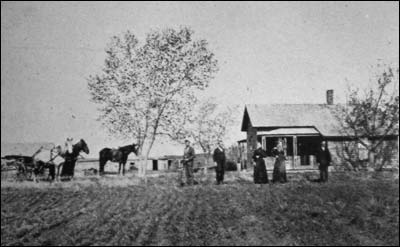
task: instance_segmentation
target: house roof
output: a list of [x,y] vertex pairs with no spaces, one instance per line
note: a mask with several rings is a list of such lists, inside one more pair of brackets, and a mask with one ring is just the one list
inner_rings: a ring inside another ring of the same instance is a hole
[[242,126],[242,131],[246,131],[249,124],[256,128],[296,128],[313,127],[320,133],[325,136],[342,136],[341,129],[341,125],[334,112],[338,109],[338,105],[316,104],[271,104],[269,105],[246,105],[243,117]]

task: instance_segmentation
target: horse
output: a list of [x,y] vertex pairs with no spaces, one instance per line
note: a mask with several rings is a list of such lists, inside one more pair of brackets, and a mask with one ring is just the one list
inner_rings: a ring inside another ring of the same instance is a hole
[[49,161],[50,162],[45,162],[41,160],[37,160],[34,165],[33,172],[33,177],[34,181],[38,182],[38,176],[43,176],[45,172],[45,169],[48,169],[48,175],[46,180],[50,181],[54,181],[55,179],[55,165],[53,162]]
[[104,175],[104,166],[106,165],[107,161],[118,162],[119,164],[118,174],[120,174],[121,170],[121,165],[122,167],[122,174],[125,175],[125,165],[127,161],[128,156],[131,152],[135,153],[136,156],[138,152],[138,145],[136,144],[131,145],[120,147],[117,149],[103,148],[99,153],[99,169],[100,175]]
[[[72,153],[67,152],[67,150],[62,150],[61,146],[58,146],[55,148],[58,155],[62,157],[65,161],[59,164],[57,168],[57,177],[62,176],[66,176],[72,178],[73,178],[75,165],[78,158],[78,157],[82,151],[87,154],[89,154],[89,149],[87,143],[82,139],[80,139],[80,141],[73,145],[72,148]],[[60,169],[62,166],[61,175],[60,173]]]

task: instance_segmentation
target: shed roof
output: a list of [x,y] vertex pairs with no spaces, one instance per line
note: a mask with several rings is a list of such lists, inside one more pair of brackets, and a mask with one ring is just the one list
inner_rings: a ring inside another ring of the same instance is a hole
[[245,108],[242,124],[242,131],[246,131],[249,124],[256,128],[274,128],[313,127],[324,136],[342,136],[341,129],[341,125],[339,121],[335,116],[335,113],[338,109],[338,105],[316,104],[280,104],[260,105],[246,105]]
[[54,144],[50,142],[46,142],[24,143],[8,143],[2,142],[1,145],[1,155],[2,157],[6,155],[16,155],[31,156],[42,147],[43,147],[42,151],[36,155],[36,158],[43,160],[48,160],[50,156],[50,149],[54,147]]

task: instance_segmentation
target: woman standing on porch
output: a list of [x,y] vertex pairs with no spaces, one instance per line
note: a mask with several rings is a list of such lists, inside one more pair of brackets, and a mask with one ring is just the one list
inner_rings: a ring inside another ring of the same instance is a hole
[[258,141],[257,145],[257,149],[254,152],[252,157],[253,159],[256,163],[254,169],[254,183],[259,184],[263,184],[268,183],[268,177],[265,163],[264,158],[267,157],[267,153],[263,150],[261,145]]
[[286,158],[284,152],[282,141],[279,140],[276,147],[274,147],[273,152],[272,152],[276,158],[274,166],[273,175],[273,183],[278,182],[284,183],[287,182],[286,168],[285,163]]

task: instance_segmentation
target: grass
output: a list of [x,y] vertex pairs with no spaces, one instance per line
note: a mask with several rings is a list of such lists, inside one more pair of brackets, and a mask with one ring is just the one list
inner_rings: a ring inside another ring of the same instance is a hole
[[189,187],[179,187],[174,173],[161,175],[153,174],[146,186],[137,178],[131,174],[123,178],[115,176],[80,178],[74,181],[65,183],[2,182],[1,195],[1,245],[8,245],[395,245],[399,246],[399,180],[390,176],[356,176],[349,174],[332,175],[329,182],[324,184],[311,183],[301,177],[293,178],[286,184],[264,185],[253,185],[251,174],[231,172],[226,175],[226,184],[220,186],[214,185],[214,172],[207,175],[196,174],[196,179],[201,184]]

